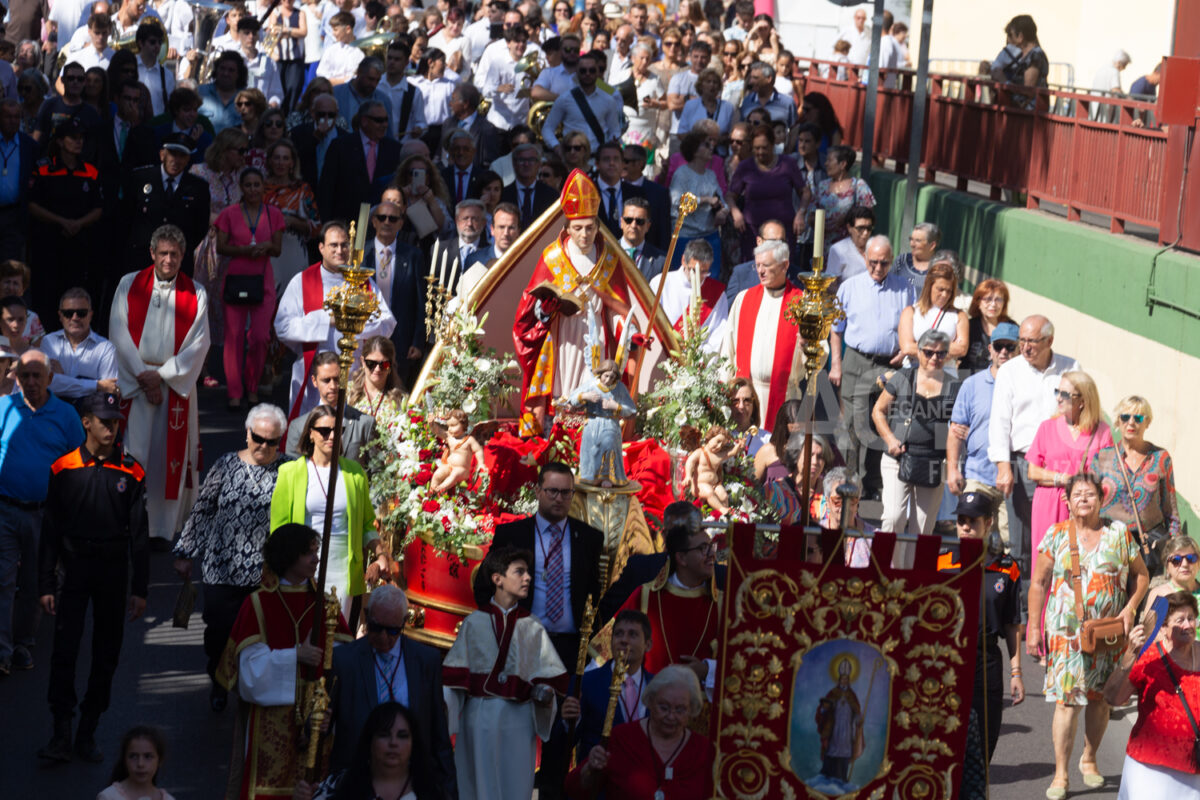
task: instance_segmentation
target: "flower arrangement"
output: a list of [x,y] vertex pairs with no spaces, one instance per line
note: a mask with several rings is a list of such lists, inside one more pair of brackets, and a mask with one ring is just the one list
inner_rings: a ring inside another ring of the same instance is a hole
[[494,349],[482,347],[482,336],[488,315],[479,320],[466,309],[459,309],[450,320],[446,330],[446,341],[441,360],[431,378],[425,397],[426,407],[434,409],[460,409],[477,418],[493,418],[505,404],[507,397],[513,390],[510,376],[520,368],[512,356],[498,357]]
[[679,350],[669,353],[673,357],[660,363],[664,376],[639,401],[639,406],[646,409],[643,419],[643,435],[660,441],[674,448],[693,449],[698,445],[700,435],[712,425],[727,426],[731,416],[726,387],[720,376],[730,373],[727,357],[704,351],[705,327],[699,324],[699,304],[695,302],[684,327]]
[[778,522],[778,511],[767,502],[761,484],[755,480],[753,459],[744,448],[740,448],[725,461],[723,469],[724,477],[723,485],[729,497],[729,503],[731,510],[723,515],[706,505],[701,509],[705,515],[713,519],[737,522]]

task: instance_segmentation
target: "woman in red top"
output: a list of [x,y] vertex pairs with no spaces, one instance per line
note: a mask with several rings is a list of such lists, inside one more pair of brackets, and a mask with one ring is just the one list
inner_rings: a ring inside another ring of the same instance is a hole
[[689,730],[689,724],[701,712],[703,696],[696,674],[685,666],[673,665],[661,670],[645,689],[643,702],[648,712],[647,718],[620,725],[613,729],[607,751],[601,744],[593,748],[585,761],[569,775],[566,784],[568,796],[575,800],[589,800],[603,791],[607,797],[625,800],[706,800],[713,795],[712,769],[716,751],[708,738]]
[[1196,642],[1197,600],[1191,593],[1180,591],[1167,596],[1165,620],[1155,643],[1139,658],[1135,655],[1146,641],[1147,633],[1143,625],[1136,626],[1130,633],[1129,643],[1105,689],[1106,699],[1116,705],[1125,704],[1136,688],[1138,695],[1138,717],[1128,741],[1118,800],[1153,797],[1168,797],[1174,800],[1200,800],[1200,770],[1192,753],[1195,736],[1171,675],[1181,683],[1185,700],[1193,715],[1200,718],[1200,644]]

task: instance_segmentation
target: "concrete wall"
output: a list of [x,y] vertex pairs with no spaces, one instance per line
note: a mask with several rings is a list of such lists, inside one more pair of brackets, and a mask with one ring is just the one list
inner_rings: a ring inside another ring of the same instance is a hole
[[[1111,415],[1118,401],[1129,393],[1148,398],[1156,415],[1147,438],[1172,452],[1181,511],[1195,535],[1200,529],[1200,428],[1191,417],[1192,404],[1200,398],[1200,319],[1162,306],[1148,308],[1146,300],[1156,248],[1134,239],[1036,212],[1009,207],[978,197],[926,184],[919,193],[916,219],[934,221],[943,229],[943,245],[958,251],[968,266],[967,290],[987,275],[1004,280],[1011,290],[1010,314],[1017,319],[1033,313],[1045,314],[1056,324],[1055,350],[1076,357],[1097,383],[1105,412]],[[1156,294],[1200,314],[1200,258],[1170,251],[1159,256],[1154,277]],[[905,180],[893,174],[875,171],[870,178],[881,216],[876,229],[904,246],[908,233],[900,231]]]

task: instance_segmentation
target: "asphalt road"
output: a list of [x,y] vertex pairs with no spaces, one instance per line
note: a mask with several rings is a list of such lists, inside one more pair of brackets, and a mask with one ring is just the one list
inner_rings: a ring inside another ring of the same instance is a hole
[[[90,800],[107,785],[121,734],[136,723],[160,726],[168,737],[168,751],[159,782],[179,800],[214,800],[222,796],[229,762],[233,717],[232,706],[218,716],[207,706],[208,680],[203,668],[201,598],[187,630],[172,628],[171,619],[179,583],[170,566],[170,554],[154,554],[151,563],[151,589],[146,617],[127,625],[120,666],[114,682],[112,707],[101,720],[97,740],[107,759],[97,766],[76,761],[58,767],[42,767],[34,753],[51,735],[51,719],[45,699],[53,631],[51,619],[43,619],[34,653],[35,669],[0,680],[0,796],[22,800],[48,798]],[[1005,710],[1002,734],[991,770],[992,800],[1040,800],[1054,773],[1049,730],[1053,707],[1043,701],[1041,669],[1026,662],[1027,698],[1023,704]],[[1072,797],[1116,798],[1123,752],[1134,715],[1128,712],[1111,721],[1098,764],[1109,780],[1102,789],[1086,790],[1075,767],[1082,744],[1082,725],[1072,762]],[[221,390],[201,390],[202,441],[207,463],[242,444],[242,418],[225,413]],[[84,641],[77,676],[77,689],[82,696],[88,661],[89,628]]]

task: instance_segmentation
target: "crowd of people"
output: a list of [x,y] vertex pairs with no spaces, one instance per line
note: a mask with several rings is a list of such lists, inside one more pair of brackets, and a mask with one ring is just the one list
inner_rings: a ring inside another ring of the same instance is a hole
[[[105,759],[97,743],[126,624],[144,613],[151,554],[171,552],[179,578],[203,583],[204,652],[213,714],[235,702],[248,714],[229,780],[229,797],[530,797],[700,798],[712,795],[712,715],[723,571],[696,504],[672,503],[661,520],[666,552],[633,557],[611,587],[600,586],[601,533],[567,514],[577,478],[565,464],[546,464],[536,482],[537,513],[499,528],[474,584],[477,605],[446,656],[406,635],[408,608],[368,490],[377,421],[400,413],[434,343],[426,321],[427,276],[463,299],[581,172],[594,184],[593,224],[605,226],[676,324],[698,296],[708,352],[728,357],[728,438],[754,463],[754,479],[781,520],[932,535],[940,515],[956,518],[959,537],[988,538],[988,591],[965,780],[976,783],[997,744],[1003,686],[1022,701],[1022,650],[1045,663],[1057,769],[1047,797],[1066,795],[1073,733],[1082,708],[1087,736],[1080,768],[1089,787],[1104,782],[1095,755],[1110,709],[1137,688],[1157,712],[1175,717],[1156,665],[1175,663],[1191,691],[1197,552],[1182,530],[1170,455],[1147,440],[1151,403],[1131,394],[1106,410],[1093,378],[1054,346],[1054,324],[1035,308],[1011,308],[1008,287],[990,278],[960,296],[966,273],[942,220],[918,222],[903,253],[876,229],[875,199],[826,97],[804,91],[804,78],[771,20],[748,1],[657,5],[486,0],[477,7],[348,0],[230,6],[206,48],[198,49],[183,0],[55,4],[57,49],[20,48],[14,91],[0,105],[0,678],[35,667],[31,649],[42,613],[56,616],[49,699],[54,733],[37,755],[49,762]],[[804,464],[803,353],[786,309],[815,258],[822,259],[846,316],[830,335],[830,364],[816,379],[837,398],[823,407],[833,435],[816,438]],[[364,257],[380,309],[360,337],[330,499],[338,387],[337,332],[321,303],[351,256],[351,226],[367,205]],[[610,740],[601,736],[612,664],[586,673],[580,694],[568,697],[589,593],[629,667]],[[325,611],[312,586],[329,513],[328,583],[339,599],[331,720],[313,724],[297,710],[322,673]],[[154,786],[166,743],[152,727],[126,733],[106,797],[170,795]],[[1195,765],[1148,738],[1169,727],[1150,714],[1131,739],[1126,780],[1197,786]],[[226,406],[244,420],[245,446],[201,468],[197,388],[224,386]],[[1025,72],[1001,64],[1005,81],[1038,83],[1036,33],[1018,16],[1007,30]],[[1116,618],[1128,650],[1081,651],[1080,629],[1085,619]],[[75,695],[76,661],[89,605],[97,633],[84,700]],[[320,734],[331,749],[326,773],[303,769],[300,743]],[[699,210],[680,223],[675,264],[664,263],[683,192],[698,196]],[[843,53],[850,65],[864,62],[861,10]],[[846,564],[869,564],[869,538],[847,541]],[[276,380],[288,380],[286,408],[261,401]],[[1161,630],[1137,615],[1162,598]],[[130,34],[138,48],[111,50],[111,37]],[[914,548],[898,546],[895,565],[910,566]],[[867,500],[881,501],[878,520],[861,517]],[[942,568],[960,568],[951,545]]]

